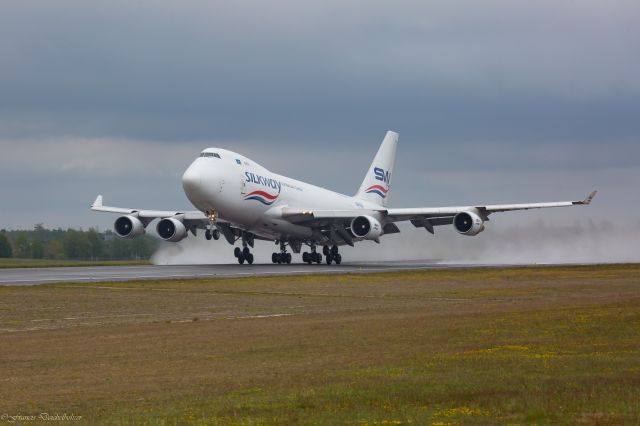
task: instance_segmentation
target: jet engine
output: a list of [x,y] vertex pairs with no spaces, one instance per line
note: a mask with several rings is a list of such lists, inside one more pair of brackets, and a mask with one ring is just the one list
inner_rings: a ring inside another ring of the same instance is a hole
[[484,222],[482,218],[475,213],[470,211],[468,212],[461,212],[455,215],[453,222],[455,228],[458,233],[469,236],[474,236],[478,234],[484,230]]
[[123,238],[134,238],[141,235],[145,233],[145,227],[143,223],[135,216],[128,215],[126,216],[122,216],[117,219],[114,224],[114,229],[117,235]]
[[174,218],[166,218],[159,221],[156,227],[156,230],[159,236],[166,241],[173,242],[177,242],[183,240],[187,235],[187,229],[181,221]]
[[353,234],[358,237],[371,240],[375,240],[379,238],[383,233],[383,228],[379,221],[373,217],[369,216],[360,216],[353,219],[350,226]]

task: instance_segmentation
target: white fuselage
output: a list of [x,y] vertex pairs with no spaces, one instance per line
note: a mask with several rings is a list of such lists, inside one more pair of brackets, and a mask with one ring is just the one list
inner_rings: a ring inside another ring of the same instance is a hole
[[246,230],[263,237],[273,239],[289,238],[304,239],[311,237],[312,230],[281,219],[280,211],[284,208],[325,209],[371,209],[377,207],[371,203],[351,196],[345,195],[274,173],[246,157],[228,150],[213,148],[207,148],[189,167],[181,178],[186,196],[197,209],[203,212],[215,211],[220,218],[231,223],[236,227]]

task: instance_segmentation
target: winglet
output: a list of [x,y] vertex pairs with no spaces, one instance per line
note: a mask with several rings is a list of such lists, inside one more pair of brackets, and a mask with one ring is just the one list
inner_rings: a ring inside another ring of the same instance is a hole
[[91,207],[93,208],[96,207],[102,207],[103,205],[103,196],[99,194],[93,203]]
[[588,205],[590,204],[597,193],[597,191],[595,190],[589,194],[584,200],[575,202],[572,204],[577,205]]

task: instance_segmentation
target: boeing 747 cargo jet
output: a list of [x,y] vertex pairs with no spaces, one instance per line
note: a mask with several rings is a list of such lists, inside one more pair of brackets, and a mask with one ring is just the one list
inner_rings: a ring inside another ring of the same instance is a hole
[[[241,154],[218,148],[206,148],[184,173],[182,183],[185,194],[197,210],[193,211],[161,211],[103,206],[103,196],[97,196],[91,210],[121,214],[114,223],[115,232],[122,238],[131,238],[142,235],[151,221],[159,219],[155,230],[161,239],[171,242],[181,241],[191,233],[195,237],[200,228],[207,240],[218,240],[222,235],[231,246],[239,242],[243,248],[236,246],[234,252],[238,262],[252,264],[254,259],[251,249],[256,239],[276,242],[280,249],[272,254],[272,263],[289,264],[293,261],[289,248],[298,255],[304,246],[310,249],[302,253],[302,261],[310,264],[323,262],[340,264],[343,260],[338,247],[366,240],[378,242],[383,235],[400,232],[396,222],[406,221],[433,234],[435,226],[452,225],[457,232],[466,236],[474,236],[483,231],[490,215],[498,212],[581,205],[589,205],[595,195],[595,191],[582,201],[566,201],[541,203],[444,207],[389,208],[388,201],[398,139],[398,133],[388,131],[357,193],[351,197],[274,173]],[[322,255],[316,250],[322,245]]]

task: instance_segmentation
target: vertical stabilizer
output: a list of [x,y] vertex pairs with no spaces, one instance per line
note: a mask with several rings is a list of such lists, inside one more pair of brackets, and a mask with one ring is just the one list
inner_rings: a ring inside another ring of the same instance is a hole
[[356,195],[360,199],[378,204],[382,206],[387,206],[387,202],[390,189],[390,184],[395,160],[396,148],[399,136],[397,132],[388,131]]

